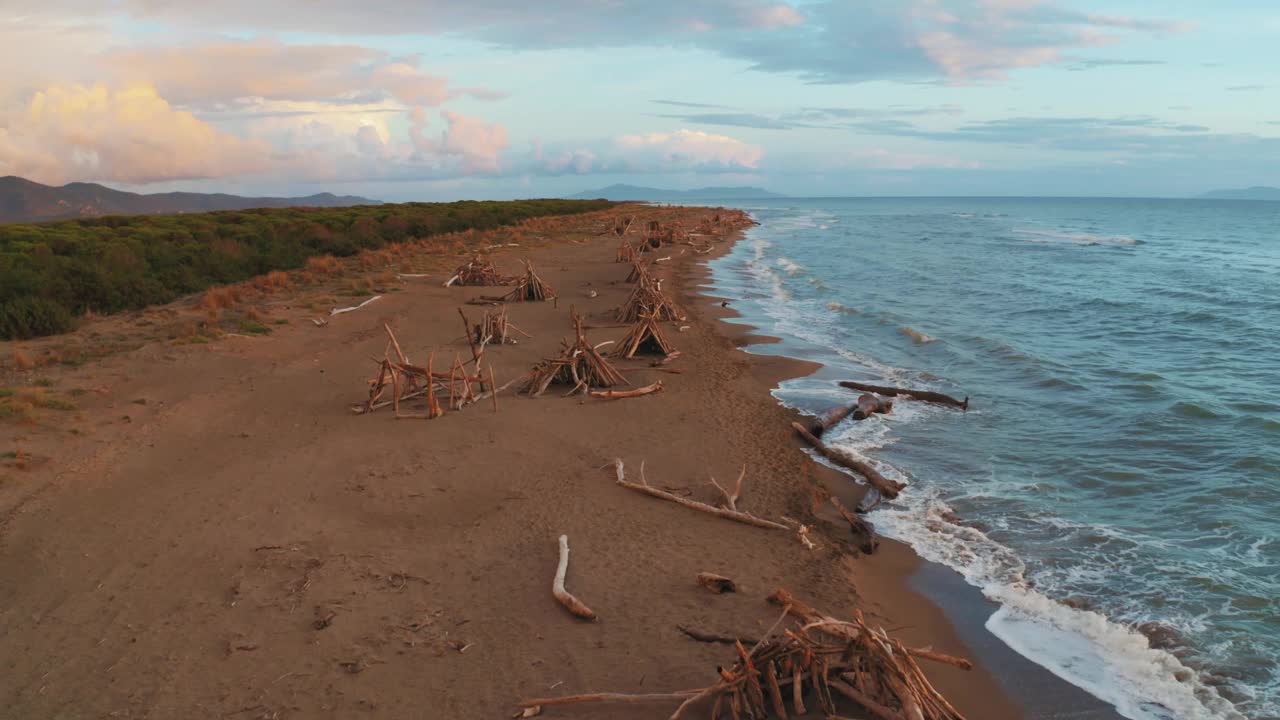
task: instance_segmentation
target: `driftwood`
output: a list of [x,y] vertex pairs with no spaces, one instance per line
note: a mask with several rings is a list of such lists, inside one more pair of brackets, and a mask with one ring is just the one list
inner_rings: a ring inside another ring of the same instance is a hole
[[880,492],[883,496],[893,500],[899,494],[905,485],[886,478],[868,464],[856,458],[846,451],[829,447],[798,422],[792,422],[793,427],[801,437],[809,443],[815,451],[832,462],[855,472],[864,477],[870,485]]
[[698,584],[715,594],[732,593],[737,592],[737,587],[732,579],[712,573],[702,572],[697,575],[697,580]]
[[867,418],[874,414],[887,414],[892,412],[893,402],[889,401],[872,394],[864,394],[859,397],[855,408],[852,412],[852,417],[857,420],[862,420]]
[[762,528],[788,530],[788,526],[780,523],[760,518],[745,512],[716,507],[676,495],[650,486],[644,476],[644,463],[641,464],[641,483],[635,483],[626,480],[623,461],[616,458],[614,462],[617,476],[617,484],[623,487],[719,517]]
[[542,361],[531,370],[520,392],[536,397],[541,395],[553,383],[571,385],[570,394],[579,390],[585,393],[592,387],[611,387],[621,384],[627,384],[627,380],[586,338],[581,319],[571,307],[571,317],[574,323],[576,336],[574,344],[562,343],[562,351],[560,356]]
[[843,387],[864,392],[870,392],[891,397],[905,396],[918,400],[960,408],[967,411],[969,399],[967,395],[963,401],[938,392],[890,387],[873,385],[849,381],[842,381],[838,383]]
[[558,568],[554,579],[552,592],[555,599],[567,608],[570,613],[580,618],[594,620],[598,617],[591,609],[571,594],[566,591],[564,583],[568,565],[569,552],[567,535],[560,535],[559,540],[559,559]]
[[663,335],[654,316],[643,312],[614,351],[613,356],[619,358],[633,358],[637,352],[642,352],[666,356],[670,356],[675,350]]
[[726,644],[733,645],[739,642],[750,644],[755,644],[759,641],[745,636],[730,636],[711,633],[693,628],[683,625],[676,625],[677,629],[682,633],[690,638],[701,642]]
[[604,399],[619,399],[637,397],[653,393],[661,392],[663,389],[663,382],[659,381],[651,385],[631,390],[621,390],[589,391],[590,397]]
[[640,278],[628,300],[618,309],[617,318],[619,322],[634,323],[647,316],[659,321],[681,321],[686,317],[683,312],[662,289],[662,283],[646,274]]
[[878,547],[879,542],[874,529],[869,523],[856,515],[849,512],[834,495],[830,497],[830,502],[849,524],[852,532],[859,545],[860,551],[868,555],[873,554]]
[[[495,378],[491,367],[487,378],[481,372],[479,364],[484,352],[473,345],[473,369],[469,372],[457,354],[447,373],[435,371],[434,353],[429,354],[426,368],[412,364],[388,323],[382,323],[388,339],[376,376],[369,381],[369,393],[366,401],[351,408],[358,414],[365,414],[388,406],[392,407],[395,419],[435,419],[445,413],[439,398],[448,395],[448,410],[458,410],[478,400],[476,388],[483,390],[486,382],[492,387]],[[403,413],[400,404],[413,399],[425,399],[426,406],[424,413]],[[388,400],[382,399],[389,387],[393,396]]]
[[[711,717],[751,718],[788,717],[783,688],[791,687],[792,708],[797,715],[805,715],[804,694],[808,691],[823,717],[836,717],[838,700],[848,699],[881,720],[964,720],[963,716],[938,693],[915,662],[915,657],[923,657],[889,636],[883,629],[870,627],[859,612],[850,622],[835,620],[799,602],[785,590],[779,589],[768,600],[784,607],[783,616],[749,651],[740,640],[678,627],[685,634],[699,641],[732,643],[735,655],[733,662],[718,665],[716,682],[706,688],[659,694],[634,695],[603,693],[521,701],[520,707],[597,703],[681,702],[669,719],[678,720],[694,705],[711,704]],[[798,624],[774,635],[789,615]]]
[[461,286],[497,286],[510,284],[513,279],[509,277],[500,275],[492,261],[477,255],[470,261],[456,269],[454,274],[445,284],[445,288],[455,284]]
[[829,409],[806,423],[806,429],[813,435],[820,438],[833,427],[851,415],[856,408],[856,405],[840,405]]
[[382,295],[376,295],[355,306],[343,308],[334,308],[330,310],[330,317],[358,310],[375,301],[381,299]]

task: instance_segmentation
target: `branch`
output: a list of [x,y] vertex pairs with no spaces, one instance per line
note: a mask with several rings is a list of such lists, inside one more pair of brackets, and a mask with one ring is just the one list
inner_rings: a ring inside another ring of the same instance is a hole
[[625,477],[623,460],[619,459],[614,460],[617,476],[617,484],[632,490],[646,494],[678,504],[686,507],[738,522],[768,529],[789,530],[786,525],[757,517],[747,513],[716,507],[678,496],[651,486],[644,480],[643,462],[641,468],[642,483],[628,482]]
[[559,540],[560,553],[558,567],[553,584],[553,596],[575,616],[589,620],[595,620],[596,616],[594,612],[574,596],[566,591],[564,585],[568,564],[569,551],[567,535],[560,535]]

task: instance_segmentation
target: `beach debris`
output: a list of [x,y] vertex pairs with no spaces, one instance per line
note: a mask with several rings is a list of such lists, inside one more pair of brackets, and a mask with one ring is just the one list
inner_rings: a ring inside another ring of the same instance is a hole
[[506,344],[516,344],[516,340],[512,335],[517,333],[527,338],[532,337],[511,323],[508,318],[508,311],[506,305],[500,305],[496,311],[485,310],[479,323],[472,324],[460,308],[465,328],[469,328],[468,335],[472,344],[482,348],[490,343],[501,345]]
[[376,295],[355,306],[343,308],[335,308],[331,309],[329,315],[334,316],[355,311],[364,307],[375,301],[380,300],[383,296],[381,295]]
[[635,288],[627,300],[618,310],[617,317],[618,322],[634,323],[647,315],[658,321],[685,321],[685,315],[662,289],[662,281],[653,278],[646,273],[637,283]]
[[706,572],[701,572],[696,577],[698,584],[715,594],[734,593],[738,590],[734,581],[727,577],[712,573]]
[[962,401],[938,392],[873,385],[851,381],[842,381],[838,383],[843,387],[864,392],[869,392],[892,397],[904,396],[923,401],[955,407],[967,410],[969,402],[968,395]]
[[870,485],[876,489],[886,498],[893,499],[901,492],[905,485],[896,481],[886,478],[870,465],[858,459],[845,450],[829,447],[813,434],[803,425],[798,422],[793,422],[792,426],[801,437],[818,453],[832,462],[855,472],[864,477]]
[[553,582],[552,595],[560,603],[573,615],[580,618],[593,621],[597,619],[596,614],[588,607],[565,589],[565,578],[567,571],[569,555],[568,537],[562,534],[559,538],[559,559],[557,571]]
[[479,305],[494,305],[506,302],[520,302],[543,301],[557,298],[554,289],[537,275],[530,261],[524,260],[525,272],[522,276],[513,280],[515,288],[506,295],[498,296],[483,295],[467,301],[468,304]]
[[590,397],[602,399],[621,399],[637,397],[663,391],[664,387],[662,381],[657,381],[656,383],[646,386],[630,390],[619,390],[589,391]]
[[[658,368],[668,365],[681,357],[683,352],[675,350],[661,358],[653,360],[650,364],[650,367]],[[679,371],[671,371],[675,373]]]
[[868,555],[873,554],[880,544],[873,527],[866,521],[846,509],[837,497],[833,495],[828,500],[848,523],[862,553]]
[[722,506],[734,511],[737,510],[737,502],[741,496],[743,483],[748,466],[744,464],[736,482],[734,492],[730,493],[722,486],[718,482],[714,477],[710,477],[710,483],[720,491],[724,498],[724,502]]
[[[705,688],[646,694],[600,693],[522,700],[517,707],[550,707],[581,704],[680,703],[669,719],[680,720],[693,706],[710,704],[712,717],[788,718],[783,687],[790,687],[792,711],[804,716],[806,693],[828,718],[849,701],[881,720],[964,720],[963,716],[934,688],[916,661],[916,657],[968,669],[972,662],[933,651],[909,648],[879,627],[872,628],[858,611],[850,621],[837,620],[811,608],[780,587],[767,600],[783,608],[783,614],[769,631],[748,650],[741,638],[733,638],[734,662],[716,667],[717,682]],[[729,639],[677,626],[686,635],[703,642],[724,642]],[[792,627],[778,631],[789,617],[795,621]]]
[[513,278],[501,275],[492,261],[477,255],[473,259],[457,268],[454,275],[443,286],[448,287],[453,285],[464,286],[498,286],[511,284]]
[[616,253],[615,262],[621,263],[626,262],[635,263],[638,256],[635,246],[628,240],[624,239],[618,248]]
[[707,643],[716,643],[733,645],[739,642],[746,644],[756,644],[758,640],[742,635],[725,635],[708,632],[682,625],[675,626],[681,633],[694,640]]
[[860,396],[857,401],[856,407],[852,412],[852,417],[856,420],[862,420],[867,418],[874,414],[887,414],[892,412],[893,402],[889,400],[884,399],[872,394],[867,393]]
[[749,513],[711,505],[690,499],[650,486],[645,476],[643,462],[641,463],[640,472],[641,479],[639,483],[626,480],[623,461],[619,458],[614,461],[617,484],[623,487],[715,516],[758,527],[769,529],[789,530],[787,525],[755,516]]
[[634,323],[628,333],[620,342],[612,355],[617,358],[633,358],[637,352],[641,352],[665,356],[669,356],[676,351],[663,335],[654,316],[649,314],[642,314]]
[[637,259],[632,261],[632,268],[625,281],[627,284],[633,284],[648,277],[648,264]]
[[808,537],[812,529],[808,526],[800,523],[797,530],[797,536],[801,543],[809,550],[813,550],[817,548],[817,545]]
[[628,384],[624,376],[589,343],[585,336],[581,317],[571,307],[571,316],[575,327],[576,339],[573,345],[563,341],[560,356],[542,361],[531,370],[520,392],[535,397],[539,396],[553,383],[571,385],[570,394],[580,391],[585,394],[593,387],[612,387],[622,384]]
[[[473,361],[465,364],[457,354],[447,373],[435,371],[434,353],[429,354],[426,368],[411,363],[389,325],[383,323],[388,341],[376,375],[369,382],[369,395],[365,402],[352,406],[352,410],[358,414],[367,414],[384,407],[393,407],[395,419],[434,419],[444,414],[440,399],[447,396],[449,410],[460,410],[467,405],[478,401],[477,390],[494,383],[494,376],[491,368],[487,379],[480,369],[484,351],[473,346]],[[419,398],[425,401],[425,412],[418,414],[401,413],[401,402]],[[382,399],[388,388],[391,388],[391,399]],[[494,393],[494,410],[498,410]],[[466,365],[473,365],[469,371]]]

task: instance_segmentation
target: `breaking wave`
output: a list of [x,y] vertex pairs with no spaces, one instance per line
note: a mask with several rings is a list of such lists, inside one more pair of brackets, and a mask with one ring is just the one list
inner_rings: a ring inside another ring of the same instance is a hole
[[1129,246],[1142,244],[1140,240],[1126,236],[1106,236],[1081,233],[1058,232],[1024,229],[1015,229],[1013,233],[1019,235],[1026,236],[1030,242],[1082,245],[1125,245]]

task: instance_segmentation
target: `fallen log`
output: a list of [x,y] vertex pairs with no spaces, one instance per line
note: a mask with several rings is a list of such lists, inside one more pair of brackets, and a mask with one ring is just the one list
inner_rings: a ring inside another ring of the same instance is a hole
[[862,475],[872,487],[879,491],[883,496],[893,500],[906,485],[886,478],[868,464],[857,459],[850,454],[842,450],[830,448],[798,422],[791,423],[796,432],[811,445],[815,451],[832,462]]
[[853,535],[858,539],[860,551],[868,555],[873,554],[878,547],[879,541],[872,526],[861,518],[849,512],[835,496],[830,496],[830,502],[850,525]]
[[748,513],[716,507],[682,497],[650,486],[644,476],[644,466],[642,461],[641,468],[641,483],[626,481],[623,462],[620,458],[614,460],[617,476],[617,484],[626,488],[726,519],[767,529],[790,530],[786,525],[754,516]]
[[893,402],[883,399],[872,394],[864,394],[859,397],[855,408],[852,413],[852,417],[857,420],[862,420],[867,418],[874,414],[887,414],[892,412]]
[[595,398],[608,399],[619,399],[636,397],[663,391],[663,385],[661,380],[651,385],[631,390],[620,390],[590,391],[590,396]]
[[967,410],[969,399],[967,395],[963,401],[938,392],[872,385],[850,381],[842,381],[838,384],[846,388],[866,392],[876,393],[890,397],[904,396],[923,401],[955,407]]
[[808,431],[816,437],[821,437],[833,427],[851,415],[857,407],[856,405],[840,405],[829,409],[808,422],[807,427]]
[[[564,583],[567,571],[569,551],[567,535],[560,535],[559,540],[560,551],[558,568],[553,583],[553,595],[555,599],[567,608],[570,613],[578,617],[589,620],[596,620],[596,614],[587,606],[571,594],[566,591]],[[537,704],[549,704],[547,703],[533,703]]]

